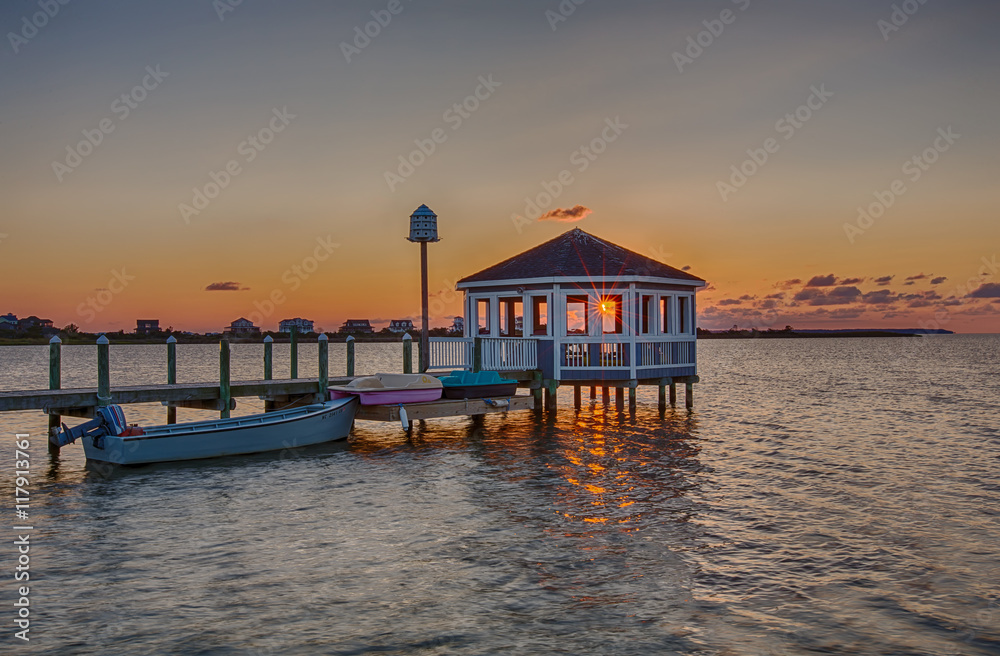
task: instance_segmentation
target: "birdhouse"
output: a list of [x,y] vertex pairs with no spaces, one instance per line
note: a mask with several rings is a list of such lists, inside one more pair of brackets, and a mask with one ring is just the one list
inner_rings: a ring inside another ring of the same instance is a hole
[[435,242],[439,241],[437,226],[437,215],[429,208],[425,205],[421,205],[410,217],[410,232],[408,240],[412,242]]

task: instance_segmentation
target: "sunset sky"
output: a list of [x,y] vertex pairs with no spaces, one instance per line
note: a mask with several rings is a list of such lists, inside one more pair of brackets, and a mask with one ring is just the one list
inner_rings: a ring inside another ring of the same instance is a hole
[[[876,2],[870,0],[665,2],[396,0],[350,1],[201,0],[68,2],[15,0],[0,4],[0,151],[4,203],[0,228],[0,314],[37,315],[89,331],[134,330],[136,318],[156,318],[177,330],[220,331],[234,319],[259,313],[267,330],[284,318],[303,316],[332,332],[347,318],[415,318],[419,308],[419,247],[406,241],[409,214],[423,202],[438,214],[442,242],[430,246],[433,325],[447,325],[463,306],[454,281],[576,227],[709,280],[699,299],[699,325],[816,328],[936,326],[959,332],[1000,332],[1000,186],[997,182],[1000,116],[1000,3],[983,0]],[[579,207],[583,208],[540,221],[536,214]]]

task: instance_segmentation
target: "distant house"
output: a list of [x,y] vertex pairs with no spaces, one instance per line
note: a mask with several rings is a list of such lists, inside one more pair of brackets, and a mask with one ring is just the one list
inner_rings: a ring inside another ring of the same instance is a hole
[[42,319],[33,315],[18,321],[18,329],[24,331],[35,327],[39,327],[43,329],[49,329],[53,328],[53,322],[48,319]]
[[314,332],[314,321],[301,318],[294,318],[279,321],[279,332],[286,333],[291,333],[292,328],[296,328],[298,333],[309,333]]
[[16,316],[12,314],[8,314],[0,316],[0,330],[18,330],[18,320]]
[[159,321],[158,319],[137,319],[137,326],[135,331],[137,335],[146,335],[160,332]]
[[260,328],[254,325],[250,320],[242,317],[232,322],[230,326],[224,329],[224,333],[240,336],[245,336],[260,335]]
[[410,332],[415,330],[414,326],[411,320],[407,319],[402,320],[391,320],[388,328],[389,332],[398,333]]
[[450,333],[463,334],[465,329],[465,324],[464,317],[456,316],[454,318],[452,326],[450,328]]
[[361,320],[347,320],[340,328],[339,332],[344,333],[355,333],[370,334],[375,332],[368,319],[363,319]]

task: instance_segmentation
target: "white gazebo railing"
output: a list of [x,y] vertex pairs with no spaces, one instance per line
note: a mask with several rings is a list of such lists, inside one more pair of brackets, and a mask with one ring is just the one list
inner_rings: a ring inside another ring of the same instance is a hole
[[643,339],[636,342],[636,368],[659,368],[675,366],[691,366],[695,364],[695,336],[676,336],[651,339]]
[[488,371],[524,371],[537,369],[537,341],[533,339],[513,338],[483,338],[481,342],[482,346],[482,369]]
[[474,338],[439,338],[431,337],[429,343],[430,351],[429,370],[444,370],[471,369],[473,357]]
[[[533,339],[513,338],[480,338],[480,368],[485,371],[525,371],[537,369],[537,341]],[[430,338],[430,370],[473,369],[476,363],[476,338]]]
[[686,367],[695,365],[695,337],[691,335],[678,335],[651,337],[628,337],[606,335],[602,337],[568,337],[558,341],[556,347],[559,354],[559,370],[629,370],[636,376],[644,369],[657,369],[673,367]]
[[[606,335],[602,337],[592,336],[573,336],[556,340],[557,371],[602,369],[630,372],[634,378],[645,370],[695,366],[696,343],[694,335],[646,336],[636,337]],[[477,365],[483,371],[526,371],[539,369],[537,340],[528,338],[430,338],[430,370],[474,369]]]

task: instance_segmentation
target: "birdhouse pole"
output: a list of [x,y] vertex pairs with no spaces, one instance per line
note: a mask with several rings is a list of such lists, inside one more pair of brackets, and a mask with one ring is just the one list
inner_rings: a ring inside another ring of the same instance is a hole
[[421,286],[422,306],[421,341],[419,371],[423,373],[427,371],[429,367],[429,302],[427,252],[427,241],[420,242],[421,256]]
[[429,368],[430,360],[429,337],[429,320],[427,243],[439,241],[437,226],[437,215],[425,205],[421,205],[410,217],[410,230],[409,241],[420,243],[421,251],[421,293],[422,317],[419,356],[419,372],[426,372]]

